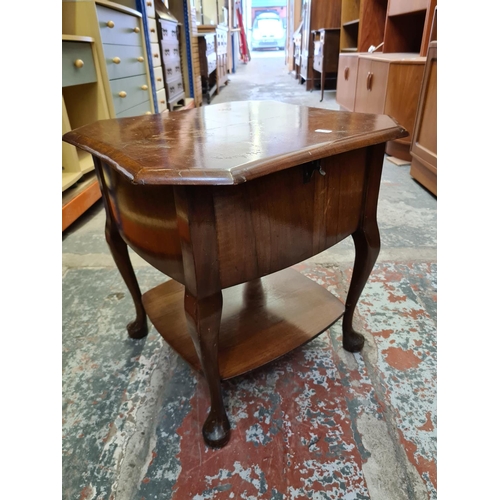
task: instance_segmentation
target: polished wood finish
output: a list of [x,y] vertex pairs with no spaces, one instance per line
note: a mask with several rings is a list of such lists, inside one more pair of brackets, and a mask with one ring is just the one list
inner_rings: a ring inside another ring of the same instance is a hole
[[[293,269],[286,269],[266,277],[223,290],[223,307],[218,346],[218,363],[221,380],[229,379],[251,371],[276,359],[307,342],[325,330],[343,315],[344,305],[323,287],[317,284]],[[189,334],[187,321],[184,313],[184,287],[173,279],[143,294],[143,303],[154,326],[171,346],[178,353],[198,371],[202,371],[201,363]]]
[[360,20],[358,35],[358,43],[357,47],[359,52],[367,52],[371,45],[376,47],[384,41],[384,36],[387,7],[387,0],[361,0],[359,16]]
[[302,16],[303,20],[301,44],[302,42],[300,58],[301,62],[300,75],[300,83],[306,82],[306,90],[312,90],[314,86],[313,64],[314,60],[314,47],[312,39],[312,33],[317,30],[328,28],[340,28],[341,22],[341,0],[305,0],[303,4],[303,12]]
[[313,70],[320,73],[321,97],[319,102],[323,102],[325,84],[327,79],[333,82],[332,88],[336,89],[337,79],[340,41],[340,28],[333,28],[331,29],[321,29],[313,32],[314,53]]
[[114,120],[103,120],[70,132],[64,136],[64,140],[96,155],[133,183],[150,185],[239,184],[289,167],[351,150],[365,147],[406,135],[406,131],[387,116],[341,112],[269,101],[241,101],[203,108],[176,112],[174,116],[152,115]]
[[411,146],[411,154],[412,158],[411,162],[410,175],[432,192],[435,195],[437,195],[437,40],[430,43],[419,100],[415,125],[415,130]]
[[[129,335],[138,338],[147,333],[145,309],[160,333],[178,352],[205,375],[212,405],[202,430],[207,445],[220,448],[229,440],[230,427],[222,400],[220,379],[236,376],[272,360],[318,335],[342,315],[342,305],[322,287],[286,268],[316,254],[353,234],[356,248],[356,259],[347,299],[343,335],[344,349],[354,352],[361,350],[364,337],[352,329],[352,316],[380,248],[376,219],[376,209],[385,141],[403,137],[408,133],[387,116],[323,110],[275,102],[237,102],[160,115],[99,122],[64,135],[64,140],[93,154],[107,213],[106,237],[117,266],[133,297],[137,318],[129,325]],[[126,250],[127,245],[153,266],[174,279],[141,296]]]

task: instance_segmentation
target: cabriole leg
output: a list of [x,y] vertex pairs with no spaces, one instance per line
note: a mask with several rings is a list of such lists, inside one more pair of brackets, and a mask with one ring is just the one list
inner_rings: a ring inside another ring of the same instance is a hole
[[222,447],[229,441],[230,433],[230,424],[224,406],[218,364],[218,345],[219,333],[222,310],[222,293],[218,292],[210,297],[198,300],[186,290],[184,305],[189,332],[200,360],[210,393],[211,407],[202,431],[206,444],[212,447]]

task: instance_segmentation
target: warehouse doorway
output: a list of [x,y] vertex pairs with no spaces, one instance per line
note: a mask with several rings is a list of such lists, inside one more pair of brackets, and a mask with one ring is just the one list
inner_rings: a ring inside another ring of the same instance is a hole
[[285,64],[288,34],[287,25],[287,0],[246,0],[244,7],[244,20],[247,36],[248,44],[252,58],[272,58],[278,64]]

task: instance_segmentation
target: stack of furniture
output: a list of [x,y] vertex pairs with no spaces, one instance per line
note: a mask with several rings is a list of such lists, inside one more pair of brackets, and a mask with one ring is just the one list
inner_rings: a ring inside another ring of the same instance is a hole
[[314,74],[314,54],[313,33],[317,30],[331,28],[340,28],[341,20],[341,0],[304,0],[302,18],[303,24],[301,40],[300,61],[300,78],[299,83],[306,83],[306,90],[312,90],[314,86],[314,82],[320,74]]
[[[81,126],[110,117],[105,95],[103,82],[99,66],[96,62],[97,58],[95,43],[93,38],[70,35],[62,35],[62,130],[63,134]],[[62,149],[62,230],[64,230],[101,197],[97,180],[94,171],[92,157],[89,153],[63,142]]]
[[428,50],[417,110],[414,133],[410,152],[412,157],[410,171],[410,175],[437,196],[437,8],[435,10],[431,39]]
[[[127,7],[104,0],[87,1],[63,0],[62,8],[63,56],[63,130],[72,129],[99,119],[134,116],[153,113],[155,109],[145,42],[140,13]],[[84,183],[63,194],[63,230],[85,211],[100,196],[95,178],[87,176]],[[91,156],[74,152],[63,146],[63,191],[93,170]]]
[[[410,147],[413,136],[413,130],[431,28],[431,21],[437,0],[388,0],[382,41],[380,23],[384,10],[384,2],[380,0],[362,0],[359,4],[359,20],[355,23],[343,25],[341,35],[341,53],[339,57],[339,78],[337,86],[337,102],[343,110],[390,115],[409,131],[409,137],[387,142],[386,154],[411,162]],[[367,51],[370,46],[376,47],[382,43],[382,52],[352,52],[356,50]],[[358,25],[357,33],[351,28]]]
[[222,85],[227,85],[228,81],[228,67],[229,63],[228,54],[228,35],[229,31],[227,27],[223,25],[214,26],[210,25],[198,25],[197,30],[199,63],[203,95],[209,104],[214,93],[218,94]]
[[175,106],[184,104],[185,95],[183,79],[181,56],[180,42],[179,38],[180,28],[178,20],[172,15],[161,1],[155,0],[157,28],[160,38],[162,64],[165,82],[166,82],[164,99],[165,105],[172,112]]
[[145,3],[138,1],[137,4],[140,11],[143,15],[143,25],[148,33],[146,37],[146,43],[149,49],[148,51],[150,64],[152,69],[152,87],[153,95],[155,99],[157,112],[163,112],[167,109],[166,104],[166,100],[165,89],[159,44],[159,38],[158,29],[156,25],[156,16],[154,0],[146,0]]
[[63,17],[62,21],[63,33],[67,34],[92,37],[95,41],[97,60],[101,70],[110,117],[123,117],[155,112],[150,80],[150,70],[147,59],[147,53],[142,26],[142,17],[140,13],[132,9],[103,0],[87,1],[79,1],[63,0]]

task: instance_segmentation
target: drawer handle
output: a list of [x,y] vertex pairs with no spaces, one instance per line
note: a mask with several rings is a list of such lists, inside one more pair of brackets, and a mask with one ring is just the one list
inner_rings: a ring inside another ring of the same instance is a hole
[[372,90],[372,81],[373,73],[369,72],[368,71],[367,80],[367,84],[366,82],[367,90],[370,91]]
[[143,114],[148,115],[152,114],[151,111],[148,111]]
[[84,65],[84,64],[83,60],[79,59],[78,59],[74,61],[74,65],[78,68],[82,68]]
[[141,88],[143,90],[148,90],[148,86],[146,85],[142,85]]
[[344,76],[345,80],[348,80],[349,76],[349,67],[346,67],[344,70]]
[[140,62],[144,62],[144,57],[140,56],[136,59]]
[[159,56],[159,54],[155,53],[153,56],[153,57],[158,58]]
[[113,63],[118,64],[122,63],[121,62],[121,59],[119,57],[115,57],[112,59]]
[[111,21],[111,20],[107,22],[106,25],[106,26],[110,28],[114,28],[115,25],[113,21]]
[[153,33],[155,33],[155,29],[153,28],[152,28],[149,30]]
[[161,76],[160,78],[159,76],[157,79],[158,82],[161,82],[162,80]]
[[125,91],[121,91],[118,93],[119,97],[124,98],[128,95],[127,94]]
[[150,7],[152,6],[152,2],[147,2],[147,6]]
[[165,100],[161,100],[160,102],[161,104],[165,104]]
[[140,28],[136,26],[136,27],[133,28],[133,32],[138,33],[140,32]]

